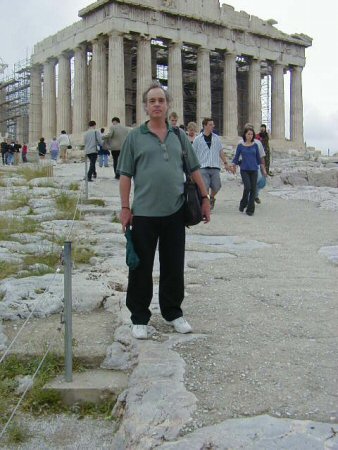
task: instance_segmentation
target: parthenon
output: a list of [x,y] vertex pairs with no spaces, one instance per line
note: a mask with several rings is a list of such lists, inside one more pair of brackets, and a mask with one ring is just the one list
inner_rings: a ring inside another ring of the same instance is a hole
[[311,45],[313,39],[303,34],[286,34],[276,28],[274,20],[264,20],[233,8],[216,0],[98,0],[78,12],[81,20],[36,44],[31,60],[30,74],[29,121],[29,143],[36,142],[41,136],[50,139],[64,129],[78,140],[87,127],[88,120],[96,120],[98,127],[106,127],[114,116],[119,116],[122,123],[130,126],[141,123],[146,118],[142,103],[142,93],[155,77],[168,87],[173,99],[171,108],[178,113],[180,124],[193,120],[200,124],[203,117],[213,117],[218,131],[229,143],[236,142],[245,122],[251,122],[257,130],[262,120],[262,104],[261,100],[262,80],[268,77],[271,91],[269,113],[272,141],[282,147],[286,145],[284,74],[290,73],[290,144],[300,147],[304,146],[303,125],[302,71],[305,64],[305,49]]

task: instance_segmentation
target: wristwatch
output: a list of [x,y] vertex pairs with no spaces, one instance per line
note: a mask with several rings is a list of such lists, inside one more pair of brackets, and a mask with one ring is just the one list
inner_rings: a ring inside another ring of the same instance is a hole
[[210,195],[206,194],[208,195],[201,196],[202,201],[204,199],[208,199],[210,202]]

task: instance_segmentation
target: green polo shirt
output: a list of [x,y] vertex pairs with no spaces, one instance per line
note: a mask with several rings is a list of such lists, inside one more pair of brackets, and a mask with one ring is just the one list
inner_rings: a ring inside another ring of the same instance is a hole
[[[184,201],[183,195],[184,180],[182,148],[179,140],[171,126],[167,124],[168,132],[163,145],[158,137],[149,130],[146,122],[129,133],[123,145],[120,155],[117,169],[120,174],[133,178],[134,184],[134,197],[132,207],[133,214],[138,216],[157,217],[163,217],[171,215],[178,211],[182,206]],[[187,150],[190,167],[192,172],[199,169],[200,165],[191,144],[185,134],[181,133],[183,144]]]

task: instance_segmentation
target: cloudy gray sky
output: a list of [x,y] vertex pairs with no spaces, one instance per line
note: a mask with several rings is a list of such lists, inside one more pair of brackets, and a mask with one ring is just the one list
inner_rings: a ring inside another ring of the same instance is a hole
[[[313,46],[306,51],[307,62],[303,74],[304,119],[305,137],[307,144],[321,149],[326,153],[328,148],[333,152],[338,152],[338,64],[336,56],[338,41],[338,0],[323,0],[319,2],[314,2],[307,0],[277,0],[269,2],[265,0],[226,0],[228,4],[234,6],[236,10],[243,10],[264,19],[274,18],[278,23],[277,28],[287,33],[304,33],[313,38]],[[89,0],[0,0],[0,27],[1,31],[0,50],[0,57],[12,69],[15,62],[30,56],[35,43],[54,33],[78,20],[77,14],[78,10],[93,2]]]

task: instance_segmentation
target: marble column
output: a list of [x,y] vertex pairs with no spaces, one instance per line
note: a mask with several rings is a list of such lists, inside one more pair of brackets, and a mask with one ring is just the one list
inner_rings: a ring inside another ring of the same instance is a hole
[[303,122],[303,107],[302,84],[302,67],[298,66],[293,66],[290,71],[291,73],[290,88],[290,139],[295,143],[303,147],[304,145]]
[[201,127],[202,121],[205,117],[211,117],[211,91],[210,68],[210,53],[208,49],[203,48],[199,48],[197,54],[197,102],[196,121],[198,128]]
[[71,78],[70,59],[70,55],[66,53],[62,53],[58,59],[58,91],[57,114],[57,134],[58,136],[63,129],[69,134],[71,134]]
[[72,130],[73,134],[78,134],[84,132],[88,127],[88,83],[87,52],[86,45],[81,45],[74,49],[74,89],[73,112],[73,128]]
[[107,124],[111,126],[111,119],[115,116],[120,118],[121,124],[125,125],[125,81],[124,58],[124,42],[123,35],[116,33],[111,33],[109,36],[109,51],[108,74],[108,101]]
[[274,62],[272,71],[271,102],[271,117],[272,139],[285,140],[285,111],[284,88],[284,66],[278,62]]
[[259,132],[260,127],[262,119],[261,93],[261,80],[260,61],[256,59],[252,59],[251,63],[249,67],[248,86],[248,122],[252,124],[254,128],[255,132]]
[[44,79],[43,87],[42,110],[42,134],[46,141],[50,141],[54,137],[56,136],[56,86],[55,69],[56,59],[50,59],[44,63],[43,67]]
[[33,65],[31,69],[30,76],[30,92],[29,115],[29,143],[34,143],[39,140],[42,135],[42,94],[41,71],[41,65]]
[[229,138],[234,138],[238,136],[238,116],[237,93],[236,63],[236,54],[226,53],[224,56],[224,64],[223,87],[223,135]]
[[107,64],[105,44],[105,40],[101,37],[93,40],[91,76],[91,112],[90,116],[92,120],[95,120],[97,124],[97,128],[106,127],[107,123]]
[[151,41],[150,37],[140,37],[138,41],[137,54],[137,88],[136,97],[136,121],[138,125],[145,121],[147,117],[142,100],[143,94],[147,89],[150,85],[152,80],[151,75]]
[[130,127],[133,123],[133,110],[134,106],[133,97],[133,79],[135,76],[135,68],[133,71],[132,60],[132,54],[131,50],[130,45],[125,46],[124,59],[125,69],[125,73],[129,74],[129,76],[125,78],[125,82],[126,92],[125,96],[126,108],[126,125]]
[[168,86],[169,92],[172,97],[172,101],[170,111],[175,111],[178,115],[178,124],[184,124],[183,97],[183,81],[182,58],[181,50],[182,44],[179,42],[173,42],[169,44],[168,67]]

